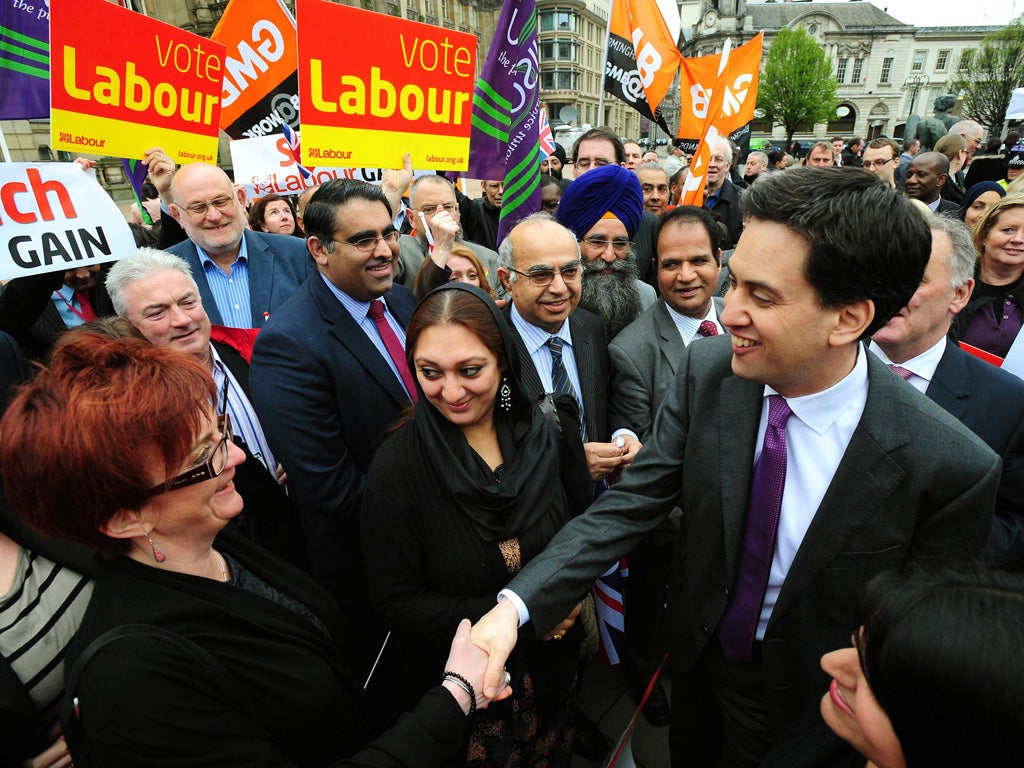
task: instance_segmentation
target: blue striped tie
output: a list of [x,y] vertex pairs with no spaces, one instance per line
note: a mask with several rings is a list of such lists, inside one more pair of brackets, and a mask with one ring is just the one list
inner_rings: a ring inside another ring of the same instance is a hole
[[552,392],[557,395],[562,394],[569,395],[578,403],[580,410],[581,435],[586,443],[586,434],[583,416],[583,404],[569,377],[563,361],[563,351],[564,341],[556,336],[552,336],[546,341],[552,360]]

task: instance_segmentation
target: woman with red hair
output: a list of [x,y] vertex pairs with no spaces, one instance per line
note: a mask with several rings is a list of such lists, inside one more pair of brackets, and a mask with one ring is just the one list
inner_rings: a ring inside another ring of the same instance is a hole
[[214,410],[219,398],[208,372],[189,357],[136,340],[80,333],[56,350],[50,364],[18,393],[0,424],[0,460],[9,501],[30,525],[47,535],[85,544],[98,551],[93,597],[66,657],[67,689],[76,706],[62,722],[76,765],[273,766],[322,766],[344,764],[434,765],[443,762],[462,742],[467,713],[488,703],[479,696],[486,656],[468,642],[468,621],[460,625],[441,680],[396,726],[364,748],[376,736],[356,671],[350,666],[344,621],[326,592],[304,574],[247,541],[227,525],[243,508],[232,479],[244,453],[233,443],[228,418]]

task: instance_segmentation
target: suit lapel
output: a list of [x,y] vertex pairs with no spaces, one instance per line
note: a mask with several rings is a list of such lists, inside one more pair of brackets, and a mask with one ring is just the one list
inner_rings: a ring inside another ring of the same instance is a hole
[[663,300],[659,300],[653,313],[654,321],[660,338],[659,345],[660,353],[665,359],[674,377],[685,350],[681,337],[664,304]]
[[583,324],[570,315],[569,320],[572,337],[573,349],[576,360],[581,390],[588,440],[602,442],[608,440],[608,435],[599,435],[597,413],[598,405],[595,400],[595,393],[593,383],[599,381],[599,375],[592,338]]
[[966,361],[963,355],[947,340],[945,349],[926,392],[927,396],[961,422],[966,411],[970,394],[970,384]]
[[312,296],[322,317],[330,326],[332,335],[377,382],[383,391],[389,394],[399,407],[407,406],[410,401],[401,384],[381,354],[345,308],[324,283],[322,277],[318,274],[311,278],[309,283]]
[[510,313],[511,301],[504,313],[507,326],[513,338],[520,362],[522,383],[528,397],[535,400],[544,394],[544,388],[532,359],[515,325],[511,320]]
[[720,414],[726,414],[727,418],[718,419],[718,471],[722,479],[721,498],[727,574],[734,574],[742,544],[753,466],[753,461],[762,409],[764,385],[734,376],[726,376],[720,382],[720,405],[714,410]]
[[266,242],[246,229],[244,236],[246,245],[251,314],[252,323],[254,328],[262,328],[270,309],[270,303],[274,272],[273,263],[273,252]]
[[833,478],[799,548],[782,587],[771,621],[783,613],[788,606],[844,547],[851,537],[865,526],[874,515],[886,510],[889,498],[905,477],[905,471],[889,454],[910,440],[903,414],[905,408],[910,408],[903,391],[904,384],[890,374],[878,358],[862,348],[859,354],[868,354],[868,396],[864,412]]
[[209,285],[201,258],[195,245],[191,240],[185,240],[189,258],[185,260],[191,262],[189,266],[193,269],[195,281],[198,287],[203,306],[211,323],[215,325],[224,325],[223,320]]

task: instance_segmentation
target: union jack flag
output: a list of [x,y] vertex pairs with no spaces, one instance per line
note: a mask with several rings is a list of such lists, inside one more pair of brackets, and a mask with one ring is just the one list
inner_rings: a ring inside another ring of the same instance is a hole
[[609,665],[619,664],[624,647],[624,620],[623,593],[624,579],[628,577],[628,566],[624,557],[595,581],[591,589],[595,602],[599,639],[599,649],[593,656],[596,660]]
[[301,147],[300,134],[289,126],[288,123],[282,123],[283,134],[288,144],[291,155],[304,180],[311,178],[311,171],[301,164]]
[[547,112],[546,106],[541,106],[540,110],[539,129],[539,146],[541,157],[544,158],[554,153],[555,149],[555,141],[551,129]]

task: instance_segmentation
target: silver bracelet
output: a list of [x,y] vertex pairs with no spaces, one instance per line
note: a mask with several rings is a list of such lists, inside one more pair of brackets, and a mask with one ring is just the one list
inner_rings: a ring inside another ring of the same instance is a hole
[[455,672],[445,670],[443,680],[449,680],[464,690],[470,696],[470,708],[467,716],[472,716],[475,712],[477,708],[476,699],[476,695],[472,685],[465,677]]

